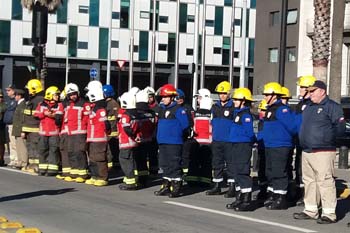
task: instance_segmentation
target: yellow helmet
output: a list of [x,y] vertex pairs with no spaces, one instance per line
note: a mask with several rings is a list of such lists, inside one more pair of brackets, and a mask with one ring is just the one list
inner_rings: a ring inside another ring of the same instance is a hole
[[282,94],[281,85],[279,83],[275,82],[270,82],[264,85],[263,95],[264,94],[275,94],[280,95]]
[[232,89],[231,85],[230,83],[226,81],[224,81],[220,82],[217,86],[216,85],[215,92],[220,93],[225,93],[230,94]]
[[29,90],[28,91],[30,95],[34,95],[42,91],[43,90],[40,80],[36,79],[31,79],[31,81],[30,79],[25,87],[25,88]]
[[299,77],[298,82],[297,80],[297,85],[299,86],[308,87],[312,86],[316,80],[316,78],[314,76],[310,75],[307,75]]
[[267,102],[264,98],[259,104],[258,109],[266,111],[267,110],[267,106],[268,106]]
[[282,96],[280,97],[285,98],[291,98],[292,97],[288,88],[284,87],[281,88]]
[[242,99],[246,100],[253,101],[252,95],[250,90],[247,88],[237,88],[234,92],[234,93],[232,97],[234,99]]
[[49,100],[49,101],[53,100],[53,97],[55,94],[58,95],[60,94],[60,89],[59,91],[58,87],[55,86],[51,86],[46,89],[44,99]]

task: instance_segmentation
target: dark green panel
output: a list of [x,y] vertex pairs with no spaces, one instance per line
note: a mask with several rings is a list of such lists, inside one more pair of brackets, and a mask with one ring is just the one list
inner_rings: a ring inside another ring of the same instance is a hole
[[17,20],[22,20],[23,15],[22,11],[23,13],[23,7],[22,9],[21,1],[19,0],[12,0],[12,19]]
[[250,0],[250,8],[256,8],[256,0]]
[[129,9],[130,4],[130,0],[121,0],[121,6],[128,7]]
[[250,22],[249,12],[250,12],[248,8],[247,10],[247,14],[246,29],[246,37],[249,37],[249,20]]
[[249,39],[248,57],[248,65],[253,66],[254,64],[254,53],[255,43],[255,39]]
[[223,7],[215,7],[215,16],[214,33],[216,35],[222,35],[223,29]]
[[224,6],[232,6],[232,1],[234,0],[225,0],[224,2]]
[[169,33],[168,36],[168,62],[175,62],[175,49],[176,37],[175,33]]
[[69,26],[69,56],[72,57],[76,57],[77,55],[77,31],[77,26]]
[[120,28],[128,28],[129,26],[129,6],[121,6],[120,13]]
[[108,53],[108,46],[109,30],[106,28],[99,28],[99,59],[107,59]]
[[10,47],[11,29],[11,25],[10,21],[4,21],[0,20],[0,53],[9,53],[10,51]]
[[187,4],[183,3],[180,3],[180,9],[179,26],[179,31],[182,32],[186,33],[187,29]]
[[63,1],[63,3],[59,8],[57,11],[57,23],[67,23],[67,1]]
[[89,11],[89,25],[92,26],[99,26],[99,0],[90,0]]
[[149,35],[148,31],[140,31],[139,42],[139,61],[148,61],[148,43]]

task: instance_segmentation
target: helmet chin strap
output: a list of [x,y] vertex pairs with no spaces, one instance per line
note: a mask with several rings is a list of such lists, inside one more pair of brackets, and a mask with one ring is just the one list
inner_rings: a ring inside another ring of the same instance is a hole
[[270,105],[271,100],[272,102],[272,97],[276,94],[273,93],[272,94],[268,101],[267,100],[267,105]]

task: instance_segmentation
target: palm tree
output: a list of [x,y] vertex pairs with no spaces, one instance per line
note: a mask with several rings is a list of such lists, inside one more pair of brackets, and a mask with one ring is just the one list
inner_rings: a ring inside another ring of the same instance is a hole
[[330,16],[331,10],[331,0],[314,0],[314,8],[315,12],[314,25],[314,34],[312,40],[312,46],[313,72],[314,76],[318,79],[326,82],[327,78],[328,59],[329,55],[330,43],[330,34],[331,14]]

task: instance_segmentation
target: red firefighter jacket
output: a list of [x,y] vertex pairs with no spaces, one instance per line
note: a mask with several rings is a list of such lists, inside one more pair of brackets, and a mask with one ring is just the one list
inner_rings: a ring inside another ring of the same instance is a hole
[[210,110],[200,109],[199,110],[195,112],[194,121],[194,126],[195,138],[199,144],[210,144],[212,141],[212,133],[211,118],[211,114]]
[[88,103],[81,99],[80,99],[76,102],[70,101],[67,106],[64,116],[64,123],[66,123],[68,131],[68,135],[72,135],[85,134],[87,133],[87,126],[90,110],[91,109]]
[[[34,116],[40,119],[39,130],[39,134],[43,136],[55,136],[59,135],[59,129],[60,129],[58,125],[56,125],[55,118],[54,114],[59,111],[63,111],[63,105],[60,103],[44,100],[43,102],[39,103],[36,109]],[[49,113],[53,114],[52,116],[48,116],[44,113]]]

